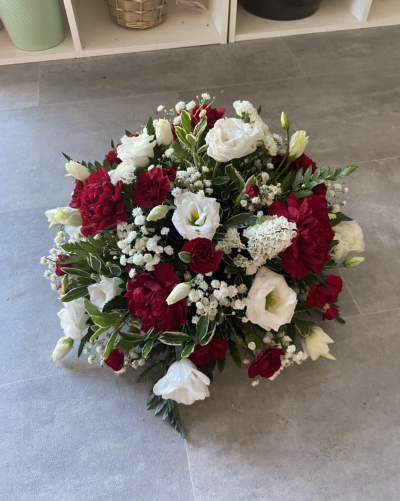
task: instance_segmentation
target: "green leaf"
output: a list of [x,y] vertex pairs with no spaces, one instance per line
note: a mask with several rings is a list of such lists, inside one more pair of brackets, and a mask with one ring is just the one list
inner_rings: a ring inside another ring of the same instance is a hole
[[352,218],[349,217],[343,213],[339,212],[335,214],[335,219],[330,219],[330,223],[331,227],[333,227],[343,221],[352,221]]
[[292,172],[288,172],[281,184],[281,188],[282,192],[283,193],[289,190],[289,189],[292,184],[294,176],[294,172],[290,171]]
[[223,176],[219,177],[216,177],[213,182],[213,184],[219,186],[227,183],[229,180],[228,176]]
[[137,382],[144,382],[149,380],[150,379],[161,370],[166,367],[166,362],[164,359],[153,364],[145,369],[140,375],[137,380]]
[[302,311],[306,311],[310,310],[310,307],[303,301],[298,301],[297,305],[296,306],[296,310],[297,312]]
[[221,359],[219,360],[218,360],[217,364],[218,370],[221,374],[222,373],[225,367],[226,361],[226,359]]
[[138,334],[129,333],[121,331],[120,332],[120,337],[125,340],[128,341],[130,341],[134,343],[138,343],[144,341],[146,337],[145,335],[137,333]]
[[154,341],[154,339],[149,339],[145,344],[142,350],[142,357],[146,359],[148,355],[153,347]]
[[[196,125],[194,129],[194,133],[197,137],[201,135],[203,133],[207,126],[207,118],[205,115]],[[208,145],[204,145],[207,146],[208,148]],[[199,150],[198,151],[199,153]]]
[[175,156],[180,157],[182,157],[183,153],[183,151],[181,145],[178,141],[174,141],[171,146],[174,151]]
[[226,175],[233,181],[234,181],[239,192],[243,190],[245,186],[245,183],[242,177],[237,170],[231,165],[227,165],[225,171]]
[[180,115],[181,119],[181,123],[183,127],[183,128],[188,134],[191,133],[192,130],[191,125],[191,121],[188,113],[184,110],[183,109]]
[[65,303],[65,302],[69,302],[84,296],[88,295],[88,293],[87,286],[78,286],[70,291],[59,299],[59,301]]
[[85,335],[80,341],[77,354],[78,358],[80,357],[84,348],[85,344],[89,342],[92,334],[89,328],[88,331]]
[[225,222],[224,226],[228,228],[244,228],[249,226],[253,223],[257,221],[257,216],[247,213],[243,213],[232,217]]
[[85,298],[83,301],[84,307],[87,312],[90,316],[95,315],[99,315],[100,313],[98,309],[94,304],[89,301],[89,299]]
[[88,259],[88,262],[91,267],[98,273],[101,273],[101,271],[103,264],[102,260],[98,257],[93,255],[90,255]]
[[118,330],[115,330],[112,334],[106,346],[105,350],[103,354],[103,359],[107,358],[111,352],[114,346],[114,344],[118,334]]
[[175,128],[175,132],[180,142],[182,143],[190,149],[191,149],[191,146],[189,142],[186,137],[186,133],[183,128],[176,126]]
[[60,268],[68,275],[77,276],[81,277],[85,277],[90,278],[90,274],[87,272],[86,271],[75,268],[70,268],[64,267],[66,268]]
[[246,346],[247,345],[252,342],[255,343],[257,352],[262,350],[264,346],[262,342],[258,336],[254,333],[249,333],[245,335]]
[[119,277],[121,275],[122,271],[120,267],[114,264],[110,265],[109,264],[108,268],[114,277]]
[[200,344],[203,346],[207,345],[213,338],[216,330],[216,324],[213,329],[209,332],[200,340]]
[[148,121],[147,122],[146,127],[148,135],[155,135],[155,130],[152,117],[149,117]]
[[66,159],[69,163],[71,161],[71,157],[69,157],[66,153],[62,152],[62,154]]
[[312,190],[302,189],[304,190],[299,190],[294,192],[296,197],[296,199],[300,199],[311,195],[313,194]]
[[181,353],[181,357],[184,358],[188,357],[193,351],[195,347],[195,343],[194,342],[190,342],[184,347]]
[[191,263],[192,257],[190,252],[183,251],[178,253],[179,259],[183,262],[187,264]]
[[292,322],[296,327],[302,337],[306,337],[310,334],[311,330],[312,327],[316,325],[317,324],[313,321],[300,319],[298,318],[294,318],[293,317]]
[[303,177],[302,183],[305,184],[307,184],[310,179],[310,178],[312,174],[312,166],[310,165],[307,169]]
[[92,336],[91,335],[90,341],[94,341],[95,340],[102,334],[108,330],[108,327],[104,328],[98,328]]
[[106,314],[100,313],[97,315],[92,315],[92,319],[95,324],[102,328],[108,328],[116,324],[121,321],[122,317],[123,316],[119,313],[113,312],[115,313],[110,313]]
[[238,349],[236,344],[231,340],[228,341],[229,345],[229,351],[232,359],[236,365],[240,368],[241,366],[241,360],[240,353]]
[[206,144],[202,145],[199,149],[198,147],[197,153],[200,154],[206,152],[208,149],[208,144]]
[[225,268],[224,272],[227,274],[235,274],[243,272],[243,269],[233,265],[229,265]]
[[296,173],[295,178],[292,185],[293,190],[298,190],[302,179],[303,174],[303,170],[301,167]]
[[184,333],[176,332],[165,332],[157,339],[161,342],[168,345],[177,346],[181,345],[183,341],[191,341],[192,337]]
[[209,321],[210,317],[208,313],[206,315],[202,315],[196,325],[196,332],[199,338],[199,340],[202,340],[206,335],[208,331]]
[[88,253],[97,253],[98,251],[98,249],[89,243],[87,242],[79,242],[79,245],[82,249]]

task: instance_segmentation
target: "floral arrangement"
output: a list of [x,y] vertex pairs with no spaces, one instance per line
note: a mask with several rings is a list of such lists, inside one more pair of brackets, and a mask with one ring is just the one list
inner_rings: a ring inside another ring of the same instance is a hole
[[209,396],[209,385],[216,371],[223,372],[228,353],[237,366],[248,365],[248,376],[256,387],[262,379],[274,380],[285,368],[322,356],[334,360],[328,347],[334,341],[322,330],[322,320],[342,322],[337,301],[342,288],[342,279],[333,272],[340,267],[353,268],[364,259],[360,257],[346,257],[350,251],[364,251],[363,233],[359,225],[341,211],[346,202],[338,199],[349,190],[337,181],[355,171],[355,166],[340,168],[319,167],[304,152],[309,139],[303,130],[291,135],[288,117],[282,112],[281,125],[286,137],[272,134],[256,109],[247,101],[234,101],[235,118],[224,118],[225,108],[215,109],[208,93],[202,95],[197,102],[180,102],[169,112],[161,104],[156,111],[164,117],[152,120],[136,135],[127,131],[119,144],[113,145],[101,163],[76,162],[66,155],[68,176],[76,179],[70,205],[46,211],[50,226],[59,228],[49,255],[40,261],[49,267],[45,274],[64,305],[58,314],[65,334],[57,343],[52,359],[59,361],[70,352],[75,341],[79,342],[78,357],[84,353],[92,365],[97,359],[120,375],[130,367],[137,369],[143,367],[138,382],[158,378],[147,399],[147,406],[185,436],[174,403],[190,404]]

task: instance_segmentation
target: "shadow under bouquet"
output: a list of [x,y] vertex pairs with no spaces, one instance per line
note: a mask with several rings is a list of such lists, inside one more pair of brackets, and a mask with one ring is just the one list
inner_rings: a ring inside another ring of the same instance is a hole
[[78,344],[78,357],[84,353],[92,365],[97,361],[120,374],[130,368],[142,368],[138,381],[156,380],[146,404],[184,436],[184,430],[175,408],[175,403],[191,404],[210,395],[209,386],[216,372],[223,372],[228,354],[237,366],[246,365],[252,386],[257,386],[262,378],[272,380],[285,368],[321,357],[333,359],[328,347],[334,341],[321,329],[322,320],[342,321],[337,302],[343,283],[336,270],[341,267],[353,268],[363,261],[361,257],[346,257],[350,251],[364,251],[363,233],[358,224],[342,212],[345,202],[337,199],[348,190],[339,181],[357,168],[321,168],[304,153],[308,140],[304,130],[291,135],[289,121],[284,112],[281,116],[281,126],[286,137],[272,134],[256,109],[247,101],[234,101],[235,118],[224,118],[225,110],[214,108],[209,94],[202,94],[196,102],[179,102],[172,111],[159,106],[156,112],[164,118],[150,119],[139,133],[128,132],[106,155],[102,163],[76,162],[66,155],[68,176],[76,179],[70,205],[46,211],[50,226],[58,228],[51,253],[40,261],[49,267],[45,273],[63,306],[58,313],[64,333],[53,352],[53,360],[60,361]]

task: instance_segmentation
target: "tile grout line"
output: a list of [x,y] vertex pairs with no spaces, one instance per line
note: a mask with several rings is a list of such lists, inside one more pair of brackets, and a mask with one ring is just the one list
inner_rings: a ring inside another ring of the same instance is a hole
[[185,447],[188,465],[190,479],[192,487],[193,497],[194,501],[197,501],[196,497],[194,484],[193,479],[190,462],[188,448],[186,439],[184,441],[185,443]]
[[350,319],[367,316],[381,314],[396,311],[400,311],[400,307],[395,307],[397,308],[386,309],[388,310],[377,311],[366,313],[361,313],[358,315],[354,315],[341,317],[345,320]]
[[295,63],[300,69],[302,73],[301,79],[308,76],[299,61],[298,58],[296,58],[289,45],[286,39],[288,37],[282,37],[284,43],[288,51],[292,57]]
[[19,380],[12,381],[8,382],[0,383],[0,387],[3,387],[8,385],[12,385],[16,384],[29,382],[53,377],[57,376],[66,375],[73,373],[73,374],[82,373],[88,370],[92,370],[97,368],[93,368],[89,367],[87,369],[75,370],[67,370],[53,374],[49,374],[32,378],[30,378]]
[[343,283],[344,281],[345,286],[354,302],[360,315],[364,315],[363,314],[352,292],[347,282],[347,280],[343,280],[343,276],[342,275],[341,270],[339,270],[339,275],[342,279]]

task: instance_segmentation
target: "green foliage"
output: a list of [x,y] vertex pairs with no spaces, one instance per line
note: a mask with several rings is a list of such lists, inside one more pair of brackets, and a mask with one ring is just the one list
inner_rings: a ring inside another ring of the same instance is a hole
[[165,400],[160,396],[155,395],[151,389],[147,398],[146,406],[148,410],[155,408],[155,415],[159,414],[164,408],[162,420],[166,422],[176,430],[180,434],[183,439],[185,439],[185,431],[181,422],[175,411],[175,402],[169,399]]
[[115,330],[112,334],[106,346],[105,350],[103,354],[103,359],[107,358],[111,352],[113,348],[118,334],[118,330]]
[[188,357],[193,351],[195,347],[195,343],[193,342],[188,342],[190,343],[186,344],[181,353],[181,357],[184,358]]
[[236,187],[240,193],[245,187],[245,183],[242,177],[238,171],[239,170],[235,169],[232,165],[227,165],[225,169],[225,172],[228,178],[235,182]]
[[301,337],[306,337],[310,334],[311,330],[316,324],[314,321],[309,320],[305,320],[297,318],[293,318],[291,322],[295,325]]
[[166,361],[164,360],[160,360],[146,368],[140,375],[137,380],[137,382],[143,382],[147,381],[157,374],[158,372],[166,367]]
[[196,325],[196,332],[200,341],[207,335],[210,317],[208,313],[206,315],[202,315]]
[[79,286],[74,288],[60,298],[59,301],[64,303],[72,301],[81,297],[87,296],[88,294],[87,286]]
[[257,216],[247,213],[243,213],[232,217],[227,220],[223,225],[227,228],[244,228],[249,226],[257,221]]
[[87,332],[80,341],[77,354],[78,358],[80,357],[83,351],[84,347],[91,339],[92,333],[90,329],[89,328]]
[[330,219],[330,223],[331,227],[333,227],[343,221],[352,221],[352,218],[351,218],[344,214],[340,212],[339,212],[334,215],[337,216],[333,219]]
[[240,353],[237,347],[236,343],[231,340],[228,340],[229,350],[231,357],[235,364],[240,368],[241,366],[241,358]]
[[180,115],[181,119],[181,123],[183,128],[187,134],[190,134],[192,130],[191,125],[191,121],[188,113],[184,110],[183,109]]
[[190,335],[180,332],[164,332],[159,336],[158,340],[163,343],[168,345],[177,346],[181,345],[183,341],[191,341],[192,339]]
[[145,360],[152,349],[154,343],[154,339],[149,339],[145,344],[142,350],[142,356]]
[[[155,135],[155,130],[152,117],[149,117],[148,121],[147,122],[146,127],[148,135]],[[128,136],[131,134],[127,134]]]
[[[292,189],[296,192],[300,190],[301,196],[295,196],[299,199],[303,196],[309,196],[304,193],[318,185],[328,181],[335,181],[349,175],[354,172],[357,166],[350,166],[342,168],[331,168],[329,167],[322,169],[318,167],[312,175],[312,167],[310,165],[303,176],[303,169],[298,170],[292,182]],[[285,190],[281,187],[283,191],[287,191],[286,185],[287,179],[291,179],[288,174],[281,185],[285,184]]]

